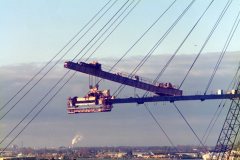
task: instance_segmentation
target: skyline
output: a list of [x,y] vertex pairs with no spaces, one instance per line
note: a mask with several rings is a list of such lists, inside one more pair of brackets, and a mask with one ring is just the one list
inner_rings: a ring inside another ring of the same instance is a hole
[[[31,1],[27,0],[22,3],[17,1],[0,1],[0,18],[5,22],[0,28],[0,43],[2,44],[0,57],[5,60],[0,63],[1,104],[2,105],[15,93],[72,37],[107,1],[74,1],[70,3],[66,1]],[[28,146],[59,146],[71,144],[72,138],[78,134],[82,138],[78,146],[85,146],[160,145],[170,145],[166,138],[148,114],[143,105],[114,105],[113,111],[109,113],[66,115],[66,101],[68,96],[84,96],[88,90],[88,76],[79,73],[74,78],[19,137],[14,144],[19,144],[23,142]],[[97,60],[105,66],[112,66],[119,58],[160,14],[157,6],[161,6],[161,14],[172,1],[165,2],[154,1],[150,3],[142,0],[135,9],[89,61]],[[213,37],[209,42],[182,88],[186,94],[203,93],[214,66],[233,23],[233,19],[237,16],[239,1],[234,1]],[[209,21],[212,19],[216,20],[224,3],[215,3],[207,15],[201,22],[196,30],[181,50],[162,77],[161,81],[168,82],[178,85],[189,67],[215,21]],[[197,0],[191,9],[163,42],[154,54],[137,74],[153,80],[159,71],[164,65],[174,51],[210,1],[201,2]],[[64,60],[70,60],[89,40],[101,26],[97,25],[93,32],[89,33],[73,50],[70,54],[66,56],[34,90],[1,122],[1,126],[4,130],[0,137],[6,134],[39,100],[67,70],[63,66]],[[177,1],[173,8],[131,52],[116,68],[117,71],[130,72],[155,42],[166,30],[172,22],[190,1]],[[188,144],[200,144],[194,136],[170,103],[149,103],[154,114],[165,128],[175,145]],[[209,93],[215,93],[217,88],[226,90],[234,74],[240,59],[240,49],[238,43],[240,39],[238,27],[211,87]],[[212,101],[210,102],[181,102],[177,104],[201,138],[220,101]],[[214,145],[218,136],[221,126],[215,126],[214,131],[206,145]],[[119,86],[114,83],[105,81],[100,85],[101,89],[111,89],[111,94]],[[127,87],[119,97],[131,97],[135,92],[133,88]],[[219,125],[223,122],[227,109],[225,107],[219,121]],[[115,11],[124,1],[120,1],[113,10]],[[137,94],[142,95],[141,91],[137,89]],[[15,99],[8,107],[14,105]],[[73,21],[78,17],[80,21]],[[109,14],[104,18],[110,18]]]

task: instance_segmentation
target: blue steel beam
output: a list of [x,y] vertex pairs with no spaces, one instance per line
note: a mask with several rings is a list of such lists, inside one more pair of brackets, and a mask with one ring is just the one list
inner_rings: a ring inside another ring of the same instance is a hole
[[171,102],[178,101],[187,101],[198,100],[202,101],[207,100],[226,99],[238,99],[240,98],[240,94],[222,94],[220,95],[193,95],[175,96],[159,96],[147,97],[135,98],[129,97],[131,98],[125,98],[109,99],[108,98],[107,103],[113,104],[126,103],[135,103],[142,104],[145,102],[150,102],[167,101]]

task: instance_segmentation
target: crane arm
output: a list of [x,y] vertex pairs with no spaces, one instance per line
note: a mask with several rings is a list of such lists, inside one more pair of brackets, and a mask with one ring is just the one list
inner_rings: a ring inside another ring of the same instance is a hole
[[97,63],[86,63],[82,62],[76,63],[69,61],[68,61],[64,63],[64,67],[69,69],[73,70],[87,74],[105,79],[122,84],[145,90],[146,91],[152,92],[158,95],[178,96],[181,96],[182,94],[182,90],[177,89],[170,86],[164,87],[166,86],[158,86],[144,82],[140,81],[140,79],[136,78],[135,79],[127,77],[122,76],[121,74],[116,73],[112,73],[105,71],[104,72],[101,68],[101,64]]

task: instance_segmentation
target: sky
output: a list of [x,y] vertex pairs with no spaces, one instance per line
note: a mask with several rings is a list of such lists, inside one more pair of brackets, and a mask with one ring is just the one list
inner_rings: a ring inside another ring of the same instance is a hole
[[[21,1],[13,0],[0,0],[0,56],[1,60],[0,65],[1,106],[5,103],[64,46],[94,15],[107,1],[51,0],[34,1],[26,0]],[[143,105],[116,105],[110,113],[66,115],[66,99],[70,96],[84,96],[88,90],[88,76],[79,73],[56,97],[19,137],[14,143],[20,145],[38,147],[46,147],[69,146],[74,135],[81,135],[82,139],[77,145],[82,146],[156,145],[170,145],[163,133],[158,128],[145,109]],[[97,51],[89,61],[96,60],[107,66],[113,65],[134,43],[143,33],[173,1],[142,0],[137,6]],[[125,1],[119,0],[113,7],[79,42],[37,86],[0,123],[2,127],[0,137],[4,137],[11,129],[43,96],[59,79],[67,71],[62,67],[65,60],[72,60],[75,55],[80,52]],[[227,36],[239,11],[240,0],[233,1],[218,27],[204,49],[202,54],[183,86],[184,93],[189,94],[203,93],[214,66],[224,45]],[[164,74],[160,81],[180,84],[184,75],[202,46],[227,1],[223,0],[214,3],[192,33]],[[210,2],[209,0],[196,0],[192,7],[167,36],[154,53],[139,72],[141,76],[153,79],[182,41]],[[162,36],[190,2],[190,0],[177,0],[173,6],[150,31],[130,52],[118,66],[116,70],[130,73],[140,60]],[[167,103],[149,103],[150,108],[176,145],[183,144],[199,144],[199,143],[171,104]],[[220,101],[213,101],[209,102],[181,102],[177,104],[198,134],[202,136]],[[239,35],[240,31],[238,27],[211,87],[209,92],[215,92],[218,88],[226,89],[234,74],[240,58]],[[215,128],[208,141],[209,145],[215,145],[227,108],[220,117],[219,124]],[[113,93],[118,85],[105,80],[101,85],[102,89],[109,88]],[[126,87],[120,97],[131,97],[134,93],[134,88]],[[95,49],[91,49],[84,58],[93,53]],[[61,54],[50,64],[53,65],[62,54]],[[18,100],[14,100],[8,107],[12,106]],[[78,37],[79,39],[87,28]],[[68,47],[63,51],[65,52],[70,48]],[[47,72],[44,70],[41,75]],[[138,94],[142,92],[137,90]],[[14,136],[15,132],[10,138]]]

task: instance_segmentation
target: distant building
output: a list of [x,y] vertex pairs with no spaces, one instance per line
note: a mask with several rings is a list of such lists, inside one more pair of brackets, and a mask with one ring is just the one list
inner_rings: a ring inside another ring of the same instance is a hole
[[36,160],[36,157],[0,157],[0,160]]

